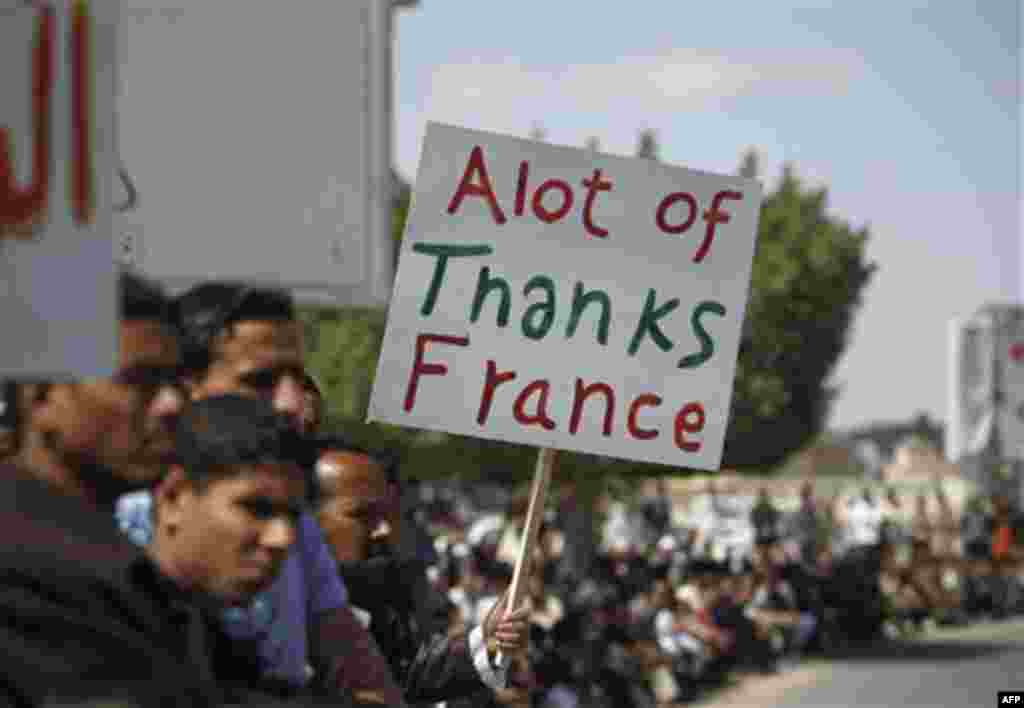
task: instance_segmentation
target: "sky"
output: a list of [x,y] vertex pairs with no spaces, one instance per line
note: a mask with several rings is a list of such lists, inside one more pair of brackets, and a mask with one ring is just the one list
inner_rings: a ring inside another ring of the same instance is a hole
[[414,179],[426,121],[433,120],[525,138],[540,125],[548,142],[579,147],[595,136],[603,152],[632,156],[640,129],[656,130],[664,162],[703,171],[734,173],[746,148],[758,150],[765,187],[772,190],[785,162],[809,185],[828,187],[830,214],[856,228],[869,228],[868,259],[878,264],[832,380],[842,388],[828,426],[844,431],[876,421],[905,421],[921,412],[940,422],[947,418],[948,322],[990,302],[1024,301],[1024,250],[1021,246],[1021,3],[1016,0],[819,2],[745,1],[725,4],[651,0],[635,3],[420,0],[418,7],[400,10],[395,18],[395,160],[403,177]]

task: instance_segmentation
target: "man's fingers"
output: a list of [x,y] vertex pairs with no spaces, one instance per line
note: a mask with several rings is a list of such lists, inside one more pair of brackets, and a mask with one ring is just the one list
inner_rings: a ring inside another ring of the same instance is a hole
[[501,622],[495,627],[494,636],[510,636],[508,635],[524,636],[528,635],[529,627],[525,622],[517,621],[511,622]]
[[499,643],[503,642],[524,643],[526,634],[522,633],[508,632],[510,633],[500,633],[495,636],[495,638]]
[[529,608],[525,606],[521,606],[511,613],[503,618],[503,622],[513,621],[526,620],[529,614]]

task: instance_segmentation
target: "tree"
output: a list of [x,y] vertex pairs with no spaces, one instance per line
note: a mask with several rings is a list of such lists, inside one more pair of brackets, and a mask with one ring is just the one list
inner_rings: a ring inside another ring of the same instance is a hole
[[392,203],[392,235],[394,243],[394,256],[395,272],[397,272],[397,267],[401,242],[411,201],[411,186],[397,174],[393,171],[392,178],[394,196]]
[[[786,165],[776,190],[766,195],[762,205],[744,337],[741,342],[730,424],[727,431],[723,467],[771,468],[815,438],[823,429],[838,388],[828,382],[843,349],[864,289],[877,266],[866,261],[867,228],[855,231],[845,222],[827,213],[827,189],[803,187],[792,166]],[[758,163],[757,154],[749,150],[739,171],[755,178]]]

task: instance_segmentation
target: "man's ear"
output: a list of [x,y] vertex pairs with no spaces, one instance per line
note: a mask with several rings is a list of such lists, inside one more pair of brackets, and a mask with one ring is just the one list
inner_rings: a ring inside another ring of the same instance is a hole
[[163,523],[175,526],[180,524],[184,517],[187,504],[196,496],[193,482],[189,480],[182,466],[177,464],[173,464],[168,467],[167,473],[155,487],[153,491],[154,505],[158,512],[157,518]]
[[74,393],[71,389],[76,385],[71,383],[46,383],[35,382],[19,384],[18,400],[20,423],[25,431],[33,430],[43,433],[44,436],[59,428],[63,420],[67,420],[73,407]]

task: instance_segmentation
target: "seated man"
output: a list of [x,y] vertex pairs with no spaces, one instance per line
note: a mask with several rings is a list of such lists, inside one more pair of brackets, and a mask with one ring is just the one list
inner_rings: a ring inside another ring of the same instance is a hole
[[[204,399],[192,404],[177,425],[176,446],[180,463],[172,464],[153,492],[153,538],[146,551],[166,577],[216,614],[228,607],[243,607],[275,581],[297,537],[298,520],[313,493],[310,445],[281,419],[266,402],[231,394]],[[238,640],[223,643],[218,668],[222,675],[264,685],[256,642],[262,637],[254,637],[248,653],[240,650]]]
[[687,582],[675,592],[676,600],[693,611],[693,618],[686,623],[687,631],[700,640],[706,649],[707,662],[701,677],[713,680],[720,678],[736,660],[736,632],[718,623],[715,612],[721,602],[723,592],[719,569],[713,561],[703,558],[692,559],[686,570]]
[[745,614],[756,624],[763,634],[769,634],[772,629],[781,629],[786,641],[785,649],[795,656],[799,656],[807,645],[814,633],[817,623],[814,615],[809,612],[801,612],[797,602],[796,594],[788,582],[781,577],[779,569],[763,547],[755,548],[753,559],[753,568],[756,580],[753,596],[746,605]]
[[184,401],[175,381],[181,358],[168,301],[160,289],[130,274],[121,277],[118,368],[112,378],[43,384],[20,383],[7,392],[17,424],[18,447],[14,460],[0,470],[0,524],[6,532],[0,555],[0,705],[30,706],[87,699],[112,699],[147,705],[150,700],[164,706],[216,705],[224,700],[208,659],[213,633],[208,632],[201,612],[165,582],[149,559],[120,535],[110,514],[117,495],[154,483],[173,454],[173,428]]
[[316,470],[321,493],[317,517],[337,560],[349,591],[351,604],[367,613],[370,630],[384,652],[408,702],[437,702],[469,695],[483,688],[500,689],[505,687],[504,668],[496,652],[517,653],[526,650],[526,607],[504,617],[505,597],[491,609],[483,623],[468,634],[451,636],[422,626],[423,619],[436,613],[422,611],[424,603],[439,598],[429,587],[424,568],[415,561],[395,559],[390,537],[397,518],[390,507],[397,499],[393,486],[398,482],[396,462],[356,449],[340,440],[323,440]]
[[780,529],[781,515],[770,497],[766,486],[759,489],[757,500],[750,512],[749,519],[757,543],[771,543],[778,539]]
[[[733,590],[737,584],[732,581],[729,568],[713,562],[708,565],[700,582],[705,586],[704,610],[698,611],[698,617],[708,622],[720,632],[725,632],[730,641],[728,650],[723,656],[727,664],[753,668],[764,673],[771,673],[776,670],[770,644],[758,634],[756,626],[746,614],[744,606]],[[741,590],[736,586],[735,592]]]
[[659,649],[672,660],[672,672],[682,695],[677,695],[675,700],[692,699],[697,682],[714,656],[713,644],[707,643],[700,638],[703,631],[691,607],[683,600],[681,592],[674,592],[666,581],[658,581],[655,591],[655,602],[658,608],[654,621],[655,633]]

